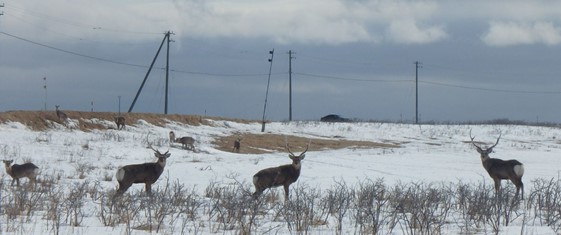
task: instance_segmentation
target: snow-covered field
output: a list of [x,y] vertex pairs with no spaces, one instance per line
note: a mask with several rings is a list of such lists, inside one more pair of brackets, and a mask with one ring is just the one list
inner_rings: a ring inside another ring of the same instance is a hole
[[[267,132],[310,138],[338,138],[400,144],[400,148],[350,148],[334,150],[308,151],[302,163],[301,177],[291,188],[291,194],[300,189],[309,189],[327,190],[345,184],[350,187],[371,180],[382,180],[387,185],[429,184],[440,185],[463,183],[475,185],[484,183],[491,192],[492,181],[482,166],[479,155],[468,142],[470,130],[476,141],[481,141],[488,145],[494,144],[501,132],[502,136],[491,157],[506,159],[516,159],[525,164],[524,182],[527,199],[533,188],[533,180],[558,180],[561,162],[561,129],[554,127],[545,127],[502,125],[426,125],[370,123],[274,122],[267,125]],[[260,123],[245,124],[227,121],[212,121],[212,126],[191,126],[171,122],[163,128],[140,121],[120,131],[110,129],[85,132],[60,126],[44,131],[32,131],[22,124],[14,122],[0,124],[0,159],[14,159],[19,165],[29,160],[41,168],[40,180],[52,179],[58,190],[67,194],[80,185],[94,187],[102,194],[112,194],[117,186],[114,174],[119,166],[155,161],[153,151],[146,147],[151,144],[162,152],[170,150],[171,156],[159,181],[153,185],[153,190],[157,191],[177,182],[197,195],[201,203],[212,203],[212,199],[206,197],[209,185],[230,185],[237,184],[252,192],[251,178],[259,169],[291,163],[285,151],[268,154],[239,154],[216,150],[211,143],[216,136],[225,136],[240,132],[260,134]],[[10,186],[11,178],[2,170],[2,194],[0,224],[1,233],[30,234],[106,234],[151,234],[148,230],[136,227],[146,223],[146,213],[142,213],[127,225],[122,223],[106,227],[100,218],[101,208],[98,194],[90,193],[80,199],[79,226],[71,226],[72,215],[62,210],[60,218],[49,217],[49,193],[37,196],[44,201],[32,215],[8,216],[6,210],[14,201],[19,189]],[[158,233],[163,234],[185,233],[190,234],[239,234],[237,229],[219,229],[209,217],[209,212],[202,212],[196,222],[182,224],[170,216]],[[520,216],[508,225],[499,227],[502,234],[556,234],[550,226]],[[250,232],[258,234],[281,234],[300,233],[278,217],[266,222],[264,216]],[[193,136],[196,140],[196,152],[169,146],[168,134],[171,129],[179,136]],[[334,217],[328,217],[330,223],[314,226],[307,232],[313,234],[337,234]],[[126,192],[134,197],[143,197],[144,185],[136,184]],[[392,230],[383,230],[379,234],[412,234],[410,230],[398,226]],[[353,222],[349,222],[340,229],[345,234],[360,234]],[[451,221],[442,229],[441,234],[459,233],[460,229]],[[493,228],[482,226],[471,231],[477,234],[493,233]],[[528,217],[535,214],[519,208],[519,213]],[[279,200],[272,203],[271,207],[282,207],[284,202]],[[88,121],[105,123],[109,127],[113,127],[115,123],[98,120]],[[281,194],[282,189],[278,188],[272,191]],[[511,183],[503,180],[503,188]],[[28,184],[25,178],[21,183]],[[291,202],[296,197],[291,195]]]

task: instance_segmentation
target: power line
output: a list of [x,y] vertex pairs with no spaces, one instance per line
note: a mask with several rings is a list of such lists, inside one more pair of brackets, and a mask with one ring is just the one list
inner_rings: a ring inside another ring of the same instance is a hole
[[503,89],[485,88],[469,86],[452,84],[440,82],[426,81],[419,81],[419,83],[423,83],[433,85],[451,87],[464,89],[475,90],[494,92],[510,93],[529,94],[561,94],[561,91],[537,91],[517,90]]
[[403,79],[401,80],[381,79],[365,79],[351,78],[334,76],[322,75],[313,74],[307,73],[303,73],[293,72],[293,74],[301,75],[302,76],[327,79],[342,80],[350,81],[365,82],[412,82],[412,80],[407,80]]
[[14,35],[4,32],[0,32],[0,34],[3,34],[7,36],[11,37],[33,44],[44,47],[61,52],[74,55],[77,56],[91,59],[110,63],[129,66],[144,68],[148,67],[147,66],[128,63],[107,59],[91,56],[84,54],[62,49],[44,44],[30,40]]
[[[4,32],[0,32],[0,33],[5,35],[22,41],[54,50],[72,55],[86,58],[115,64],[134,67],[141,68],[148,68],[148,66],[117,61],[115,60],[108,59],[92,56],[86,54],[74,52],[69,50],[59,48],[41,43],[28,39],[8,33]],[[255,76],[255,77],[268,75],[264,73],[246,74],[220,73],[214,73],[200,72],[181,70],[174,69],[170,69],[170,71],[178,73],[192,74],[209,76],[224,77],[250,77]],[[157,69],[164,70],[164,67],[154,67]],[[280,74],[287,74],[285,73],[275,73],[275,75]]]

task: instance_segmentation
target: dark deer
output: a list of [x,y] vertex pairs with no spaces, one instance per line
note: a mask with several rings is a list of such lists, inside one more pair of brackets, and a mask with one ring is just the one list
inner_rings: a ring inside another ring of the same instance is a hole
[[266,189],[274,187],[283,186],[285,194],[285,200],[288,200],[289,196],[289,187],[292,183],[296,182],[299,177],[301,169],[301,160],[305,159],[305,154],[309,147],[309,143],[305,150],[297,156],[290,151],[288,144],[287,143],[286,148],[289,153],[289,158],[293,161],[292,164],[285,165],[264,169],[256,173],[253,177],[253,183],[255,187],[255,192],[253,195],[254,198],[258,198],[262,193]]
[[522,191],[522,200],[524,197],[524,191],[523,186],[522,177],[524,173],[524,167],[522,163],[516,160],[509,160],[505,161],[500,159],[490,158],[489,155],[493,150],[493,149],[499,142],[501,135],[499,135],[496,142],[493,146],[484,149],[474,143],[474,138],[476,138],[471,136],[471,129],[470,134],[471,142],[475,147],[480,154],[483,166],[494,181],[495,188],[495,192],[498,193],[500,189],[500,184],[501,180],[508,179],[516,186],[516,190],[515,199],[518,195],[520,190]]
[[155,153],[155,157],[159,159],[155,162],[143,163],[144,164],[127,165],[119,168],[116,174],[116,178],[119,184],[119,188],[117,189],[116,196],[122,195],[132,184],[137,183],[145,183],[145,190],[147,194],[151,195],[151,185],[155,183],[158,179],[162,173],[166,164],[166,159],[170,157],[171,154],[167,151],[163,154],[156,150],[152,148]]
[[125,121],[126,121],[125,117],[119,116],[117,117],[115,117],[115,122],[117,126],[117,130],[121,130],[125,128]]
[[38,174],[38,167],[32,163],[26,163],[21,165],[15,164],[12,165],[13,161],[14,160],[3,160],[6,170],[7,174],[11,176],[13,180],[12,181],[11,185],[13,186],[14,182],[17,182],[17,186],[19,186],[20,185],[19,180],[21,178],[26,177],[31,181],[29,182],[35,183],[37,174]]
[[63,111],[59,110],[60,105],[55,105],[56,113],[57,116],[60,121],[62,121],[67,122],[65,121],[69,118],[67,116]]
[[241,142],[243,138],[237,138],[234,142],[233,151],[238,153],[240,152]]

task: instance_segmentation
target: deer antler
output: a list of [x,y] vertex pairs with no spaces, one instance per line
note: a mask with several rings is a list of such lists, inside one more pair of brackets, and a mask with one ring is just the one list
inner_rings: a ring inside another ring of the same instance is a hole
[[[160,152],[152,147],[152,145],[149,146],[150,148],[151,149],[159,154],[162,154]],[[166,151],[166,153],[167,153],[167,152]]]
[[470,128],[470,133],[469,133],[471,141],[471,142],[474,146],[480,150],[482,150],[480,146],[476,145],[474,141],[475,136],[472,137],[471,131],[472,131]]
[[500,138],[502,135],[502,133],[500,133],[499,137],[497,139],[496,143],[492,146],[487,149],[492,149],[496,146],[498,145]]

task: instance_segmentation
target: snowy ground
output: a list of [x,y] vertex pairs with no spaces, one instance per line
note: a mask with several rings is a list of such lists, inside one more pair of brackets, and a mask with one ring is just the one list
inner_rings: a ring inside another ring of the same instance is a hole
[[[491,125],[424,125],[369,123],[274,122],[267,125],[267,132],[313,138],[339,138],[401,144],[401,148],[376,148],[368,149],[350,148],[337,150],[309,151],[302,163],[302,172],[298,181],[291,188],[303,184],[316,188],[327,189],[342,181],[351,185],[369,179],[383,178],[385,183],[390,184],[413,182],[455,183],[460,181],[465,183],[480,182],[492,183],[482,166],[479,155],[468,142],[470,130],[477,140],[492,145],[501,132],[503,134],[491,157],[506,159],[516,159],[525,164],[526,171],[523,180],[526,185],[526,192],[531,191],[532,180],[557,178],[560,172],[561,160],[561,130],[554,127]],[[216,150],[211,144],[212,138],[240,132],[260,133],[261,124],[244,124],[226,121],[213,121],[213,126],[189,126],[177,123],[170,123],[164,127],[155,126],[141,121],[122,131],[109,129],[84,132],[60,126],[46,131],[33,131],[18,123],[0,124],[0,158],[13,159],[19,164],[29,160],[41,168],[41,176],[49,175],[58,177],[60,184],[74,185],[85,181],[98,183],[101,188],[108,191],[115,189],[117,184],[113,176],[120,165],[154,161],[153,151],[145,147],[151,144],[163,152],[168,150],[171,154],[161,179],[152,187],[156,189],[167,179],[172,182],[176,181],[196,190],[202,195],[211,180],[225,184],[232,183],[233,178],[249,185],[252,177],[259,169],[291,163],[285,152],[258,155],[238,154]],[[60,230],[62,234],[125,234],[124,226],[106,227],[96,218],[97,208],[91,204],[80,227],[63,226]],[[9,232],[19,234],[39,234],[54,233],[42,216],[37,215]],[[179,136],[193,136],[197,140],[195,153],[176,147],[169,147],[167,136],[171,129]],[[524,234],[556,234],[546,226],[526,226]],[[520,224],[501,229],[502,234],[520,234]],[[3,218],[0,225],[3,232],[8,231],[8,219]],[[334,234],[332,230],[323,228],[311,233]],[[128,192],[143,191],[143,185],[134,185]],[[9,185],[11,178],[2,171],[3,183]],[[114,123],[90,119],[89,121],[106,123],[109,128]],[[134,234],[146,234],[150,232],[134,229]],[[285,229],[277,229],[274,233],[290,233]],[[212,233],[202,229],[201,234]],[[392,231],[399,235],[403,231]],[[219,233],[237,233],[220,231]],[[86,172],[79,176],[86,168]]]

